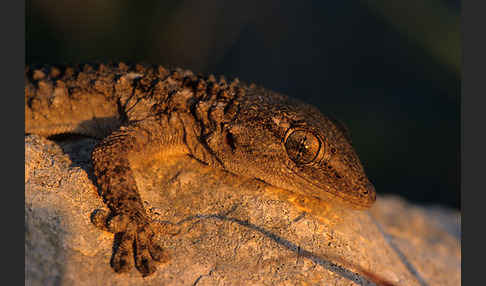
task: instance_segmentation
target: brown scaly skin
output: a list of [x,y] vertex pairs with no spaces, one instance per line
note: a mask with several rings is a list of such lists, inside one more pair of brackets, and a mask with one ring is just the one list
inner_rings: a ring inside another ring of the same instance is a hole
[[145,277],[156,270],[155,261],[167,261],[167,254],[151,240],[155,230],[144,209],[130,166],[130,162],[158,155],[167,156],[185,154],[211,166],[265,181],[269,184],[303,195],[325,200],[333,200],[355,209],[369,208],[375,200],[375,189],[369,181],[342,125],[338,122],[323,115],[314,107],[257,86],[243,84],[236,80],[228,84],[224,78],[204,77],[185,70],[177,69],[169,71],[159,66],[119,64],[73,66],[69,67],[49,66],[27,67],[25,73],[25,132],[47,136],[63,133],[77,133],[103,139],[92,152],[94,170],[100,193],[112,213],[100,211],[94,213],[92,219],[95,225],[118,234],[121,240],[113,255],[112,265],[116,272],[127,272],[133,263],[131,256],[135,253],[135,266]]

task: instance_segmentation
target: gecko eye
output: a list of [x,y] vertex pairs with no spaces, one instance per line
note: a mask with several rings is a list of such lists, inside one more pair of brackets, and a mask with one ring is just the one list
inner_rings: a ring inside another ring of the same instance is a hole
[[286,151],[289,157],[296,163],[303,164],[307,164],[313,161],[317,156],[321,147],[321,143],[319,139],[313,133],[303,130],[295,130],[288,135],[285,140],[285,145]]

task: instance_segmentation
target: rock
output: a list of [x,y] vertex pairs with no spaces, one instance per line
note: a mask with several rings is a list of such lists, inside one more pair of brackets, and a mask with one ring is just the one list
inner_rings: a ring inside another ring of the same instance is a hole
[[113,234],[101,231],[91,224],[90,216],[94,209],[106,208],[92,183],[89,155],[95,143],[91,138],[57,143],[32,135],[25,138],[25,265],[26,285],[460,285],[460,214],[446,209],[413,206],[398,198],[379,197],[371,211],[354,211],[302,197],[271,187],[260,181],[247,179],[207,167],[188,157],[173,158],[168,160],[156,159],[134,167],[138,186],[149,215],[163,226],[170,226],[170,231],[162,232],[157,237],[172,258],[168,263],[159,265],[156,274],[143,278],[135,269],[125,274],[117,274],[111,268],[109,263],[112,253]]

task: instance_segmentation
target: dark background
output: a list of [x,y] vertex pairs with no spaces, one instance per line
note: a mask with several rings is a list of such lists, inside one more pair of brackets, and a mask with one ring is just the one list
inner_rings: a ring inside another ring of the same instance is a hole
[[330,114],[342,120],[351,130],[353,142],[369,176],[380,194],[394,193],[421,204],[442,204],[460,209],[460,124],[461,56],[460,7],[459,0],[358,0],[336,1],[309,0],[301,1],[212,0],[200,1],[155,1],[92,0],[82,1],[26,0],[26,63],[77,63],[89,61],[123,61],[152,63],[189,68],[197,72],[221,74],[255,83],[316,105],[326,114]]

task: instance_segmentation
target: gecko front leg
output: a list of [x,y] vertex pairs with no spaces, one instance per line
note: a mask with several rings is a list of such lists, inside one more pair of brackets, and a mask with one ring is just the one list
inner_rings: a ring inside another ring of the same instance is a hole
[[119,241],[115,246],[112,261],[112,267],[117,272],[126,272],[130,270],[134,259],[136,268],[146,277],[156,271],[156,261],[163,262],[168,260],[168,256],[160,246],[156,245],[152,239],[154,235],[154,226],[146,212],[139,194],[130,163],[133,158],[152,156],[160,152],[171,148],[180,153],[183,149],[180,144],[180,132],[166,133],[170,126],[169,120],[149,120],[121,128],[102,140],[95,148],[92,154],[93,166],[100,193],[111,212],[101,211],[95,212],[92,217],[93,223],[99,227],[117,234]]

